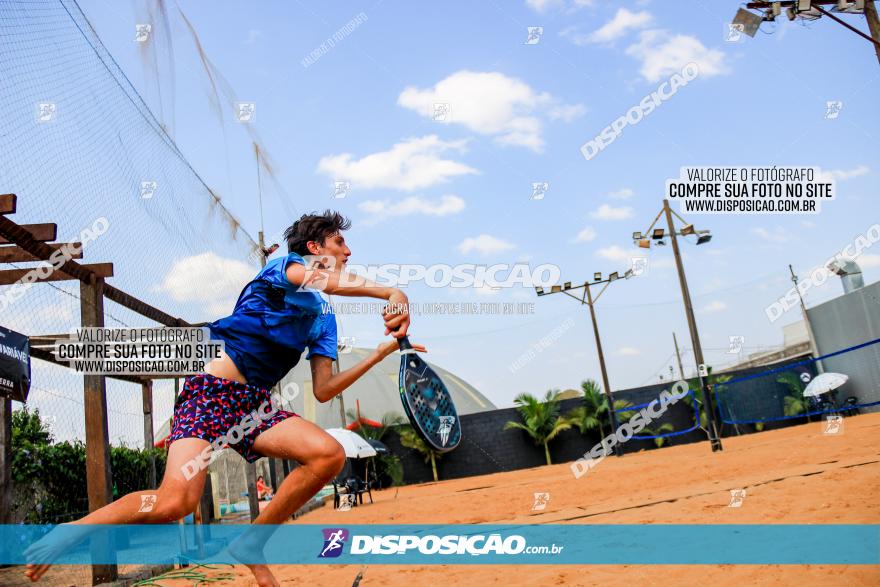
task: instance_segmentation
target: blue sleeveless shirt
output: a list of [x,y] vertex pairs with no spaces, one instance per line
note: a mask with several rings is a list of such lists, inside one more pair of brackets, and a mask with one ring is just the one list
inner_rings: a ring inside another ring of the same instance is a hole
[[337,327],[334,313],[328,304],[317,291],[300,290],[286,279],[285,270],[291,262],[305,264],[303,257],[293,252],[286,256],[272,260],[243,289],[231,315],[207,324],[213,340],[224,340],[226,353],[234,363],[249,385],[270,389],[298,363],[305,348],[309,349],[308,359],[315,355],[327,356],[333,359],[337,358]]

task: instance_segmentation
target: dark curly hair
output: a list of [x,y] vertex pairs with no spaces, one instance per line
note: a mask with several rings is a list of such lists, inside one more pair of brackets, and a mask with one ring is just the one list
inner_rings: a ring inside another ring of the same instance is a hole
[[348,230],[351,225],[351,221],[339,213],[328,209],[321,214],[314,213],[304,215],[285,230],[284,237],[287,241],[289,253],[296,253],[300,255],[311,254],[305,244],[310,241],[314,241],[319,243],[323,246],[327,237],[336,233]]

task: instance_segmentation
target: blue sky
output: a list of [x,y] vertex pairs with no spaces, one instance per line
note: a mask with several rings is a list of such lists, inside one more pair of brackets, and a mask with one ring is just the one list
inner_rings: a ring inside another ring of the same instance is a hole
[[[876,195],[880,126],[876,114],[880,67],[869,43],[827,19],[805,24],[781,20],[739,43],[725,42],[726,27],[737,8],[736,2],[575,2],[408,3],[387,1],[358,3],[180,1],[210,60],[229,82],[239,100],[256,103],[255,129],[271,156],[282,192],[267,182],[263,193],[266,236],[277,235],[301,213],[332,207],[353,218],[351,263],[555,263],[565,280],[582,281],[596,271],[624,270],[640,251],[632,246],[631,232],[646,229],[661,207],[665,181],[687,165],[819,166],[837,179],[838,196],[817,215],[700,215],[687,219],[715,236],[708,245],[682,244],[706,359],[715,366],[731,362],[729,336],[744,335],[746,353],[782,344],[782,326],[800,318],[796,311],[771,324],[763,309],[789,288],[788,263],[801,273],[814,268],[880,219]],[[600,378],[588,309],[561,295],[537,299],[531,289],[517,288],[495,292],[437,290],[421,285],[406,289],[412,302],[535,302],[534,315],[414,317],[411,335],[429,347],[428,358],[468,380],[498,405],[510,405],[516,393],[577,386],[584,377]],[[209,85],[191,39],[173,3],[169,11],[175,62],[172,72],[162,43],[156,43],[158,74],[145,65],[134,27],[148,18],[143,4],[87,0],[80,3],[101,38],[192,164],[254,236],[261,227],[251,137],[224,103],[224,123],[210,110]],[[649,251],[649,270],[637,279],[613,283],[596,307],[612,385],[616,389],[654,382],[673,362],[672,331],[683,348],[691,345],[668,246]],[[701,75],[588,162],[578,149],[690,60],[699,63]],[[362,346],[379,344],[383,332],[378,317],[346,316],[341,330]],[[234,283],[221,296],[190,308],[192,320],[213,320],[230,310],[241,283]],[[552,344],[514,374],[508,366],[572,317],[573,321]],[[362,13],[358,26],[308,66],[301,62],[340,28]],[[880,277],[880,249],[866,251],[860,259],[868,283]],[[807,294],[811,305],[843,293],[837,278]],[[427,114],[439,95],[452,106],[450,122],[436,122]],[[331,199],[334,179],[350,179],[353,188],[345,199]],[[550,183],[544,200],[531,200],[532,182]],[[527,27],[544,26],[540,42],[526,45]],[[838,118],[825,118],[827,101],[843,102]],[[161,290],[153,302],[167,308],[173,301]],[[856,26],[866,29],[863,18],[846,16]],[[166,33],[156,19],[154,35]]]

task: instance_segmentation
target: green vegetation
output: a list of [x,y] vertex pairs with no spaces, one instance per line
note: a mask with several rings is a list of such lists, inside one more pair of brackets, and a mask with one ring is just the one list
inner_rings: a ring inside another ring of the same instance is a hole
[[505,430],[515,428],[525,431],[534,441],[538,445],[543,445],[547,464],[552,464],[548,445],[559,433],[572,427],[572,423],[560,415],[559,390],[548,390],[542,401],[527,393],[519,394],[514,400],[516,408],[522,418],[522,422],[509,421],[504,425]]
[[[19,516],[25,523],[40,524],[54,524],[70,521],[88,512],[85,445],[80,441],[55,443],[47,424],[40,419],[39,410],[30,411],[26,407],[12,413],[12,477],[15,488],[13,512],[24,512]],[[141,450],[124,447],[111,447],[111,470],[113,478],[113,494],[115,498],[130,492],[149,488],[153,465],[155,461],[157,479],[162,479],[167,455],[164,450],[152,448]]]

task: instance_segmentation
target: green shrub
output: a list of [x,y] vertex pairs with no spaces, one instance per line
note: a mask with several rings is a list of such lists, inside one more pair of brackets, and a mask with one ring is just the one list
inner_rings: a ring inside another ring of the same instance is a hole
[[[25,523],[40,524],[52,524],[73,521],[88,512],[88,500],[86,476],[86,446],[80,441],[55,443],[46,425],[40,420],[39,411],[30,412],[25,408],[13,413],[12,448],[12,479],[17,488],[13,509]],[[152,448],[141,450],[124,447],[111,447],[111,469],[113,480],[113,499],[117,498],[127,493],[150,488],[152,459],[155,459],[156,479],[160,480],[164,472],[167,457],[164,450]]]

